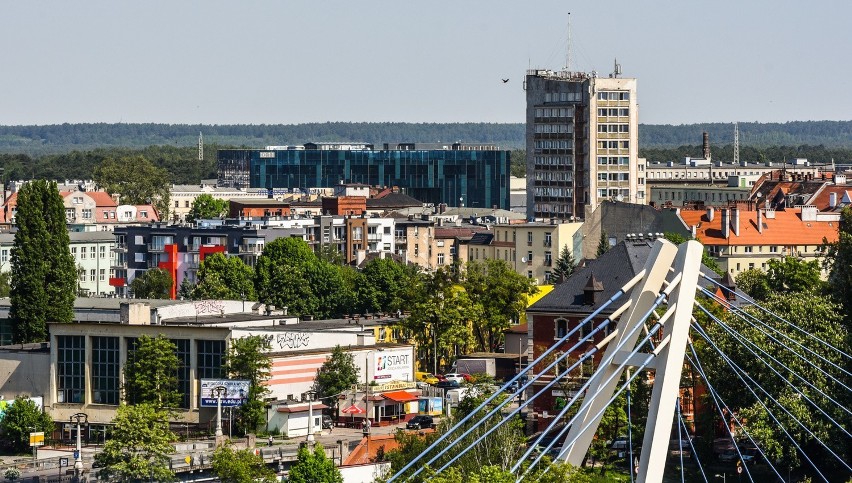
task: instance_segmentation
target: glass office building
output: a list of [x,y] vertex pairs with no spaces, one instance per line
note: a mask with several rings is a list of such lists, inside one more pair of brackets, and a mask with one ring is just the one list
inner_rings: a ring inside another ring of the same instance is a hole
[[312,149],[222,150],[218,151],[219,185],[243,188],[302,190],[318,187],[332,187],[341,183],[357,183],[375,186],[397,186],[406,194],[426,203],[445,203],[449,206],[458,206],[509,209],[510,155],[508,151],[493,149],[468,149],[463,146],[459,149],[413,150],[398,149],[382,150]]

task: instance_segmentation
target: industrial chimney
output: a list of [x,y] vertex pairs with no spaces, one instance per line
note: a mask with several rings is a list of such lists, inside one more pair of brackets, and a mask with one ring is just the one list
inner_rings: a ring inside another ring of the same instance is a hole
[[705,131],[704,133],[703,131],[703,158],[709,161],[711,157],[709,139],[709,133]]

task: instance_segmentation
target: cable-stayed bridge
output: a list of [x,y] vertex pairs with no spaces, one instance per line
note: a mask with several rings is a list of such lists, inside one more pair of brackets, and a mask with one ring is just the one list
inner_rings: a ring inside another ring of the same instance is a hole
[[[788,463],[771,456],[763,437],[727,404],[717,389],[736,383],[761,406],[766,420],[794,451],[815,481],[846,481],[852,478],[850,419],[852,411],[841,402],[850,399],[852,376],[849,371],[851,357],[843,342],[825,340],[748,298],[749,311],[731,302],[741,295],[701,272],[702,245],[692,240],[677,247],[666,240],[657,240],[642,270],[576,326],[539,355],[506,384],[436,438],[428,448],[388,478],[387,482],[432,478],[448,470],[466,454],[477,451],[505,425],[527,408],[535,399],[573,375],[585,363],[595,361],[596,369],[575,391],[549,424],[507,468],[518,481],[534,481],[549,471],[544,455],[553,454],[555,459],[578,467],[585,461],[605,411],[627,390],[629,415],[629,389],[631,382],[653,370],[654,377],[642,444],[628,435],[627,462],[636,462],[630,481],[662,482],[673,434],[677,436],[681,480],[685,480],[683,454],[686,449],[694,456],[703,481],[708,482],[720,475],[706,474],[700,458],[711,459],[714,454],[697,454],[680,408],[680,384],[685,367],[698,375],[708,395],[707,409],[732,425],[730,436],[742,478],[752,481],[766,476],[753,474],[753,466],[741,463],[761,458],[775,481],[789,481]],[[761,371],[776,376],[771,386],[743,367],[724,345],[739,343],[738,349],[763,364]],[[807,410],[806,414],[796,413],[780,400],[782,392],[794,395]],[[713,380],[706,370],[707,354],[713,355],[712,365],[725,367],[725,380]],[[814,425],[817,418],[822,426],[831,426],[832,439]],[[731,317],[747,329],[752,338],[729,322]],[[831,394],[815,380],[830,381]],[[522,393],[528,397],[515,407],[513,403]],[[700,342],[706,350],[698,352],[693,342]],[[726,336],[722,345],[713,334]],[[602,312],[611,314],[598,322]],[[790,330],[802,337],[789,337]],[[782,362],[795,358],[795,365]],[[807,367],[806,375],[796,367]]]

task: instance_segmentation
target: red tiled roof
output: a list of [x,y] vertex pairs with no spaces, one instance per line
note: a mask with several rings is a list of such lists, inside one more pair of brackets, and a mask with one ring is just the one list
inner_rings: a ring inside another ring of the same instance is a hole
[[816,206],[819,211],[829,211],[833,209],[829,206],[831,193],[836,193],[837,199],[837,206],[840,206],[844,197],[848,191],[852,191],[852,187],[843,185],[841,186],[835,185],[831,185],[825,187],[816,194],[809,202],[809,204]]
[[716,211],[713,221],[708,221],[705,211],[691,210],[680,210],[680,217],[687,226],[699,225],[696,231],[696,238],[706,245],[744,246],[749,245],[821,245],[824,237],[830,242],[838,240],[838,222],[814,221],[805,222],[801,220],[801,209],[796,210],[776,211],[775,218],[770,219],[763,215],[763,222],[766,226],[760,234],[757,228],[757,212],[740,210],[740,227],[738,237],[731,228],[729,238],[725,240],[721,228],[721,212]]
[[92,191],[90,192],[86,192],[87,195],[92,198],[95,203],[97,207],[114,207],[118,206],[114,199],[107,193],[102,191]]
[[[385,454],[399,447],[399,443],[396,441],[394,433],[385,435],[374,435],[369,438],[369,445],[366,438],[365,438],[354,448],[343,462],[341,466],[349,466],[372,463],[376,458],[379,448],[383,448]],[[422,429],[415,434],[425,434],[435,432],[431,429]]]

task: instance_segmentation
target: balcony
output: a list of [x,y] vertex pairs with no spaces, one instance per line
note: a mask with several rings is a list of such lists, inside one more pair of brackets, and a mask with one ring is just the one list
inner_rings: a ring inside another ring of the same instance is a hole
[[546,247],[551,247],[552,245],[552,240],[546,239],[545,239],[543,243],[543,246]]
[[264,249],[265,244],[240,244],[239,247],[239,254],[261,254]]
[[168,244],[162,243],[149,243],[147,244],[148,252],[151,253],[160,253],[165,251],[165,246]]

